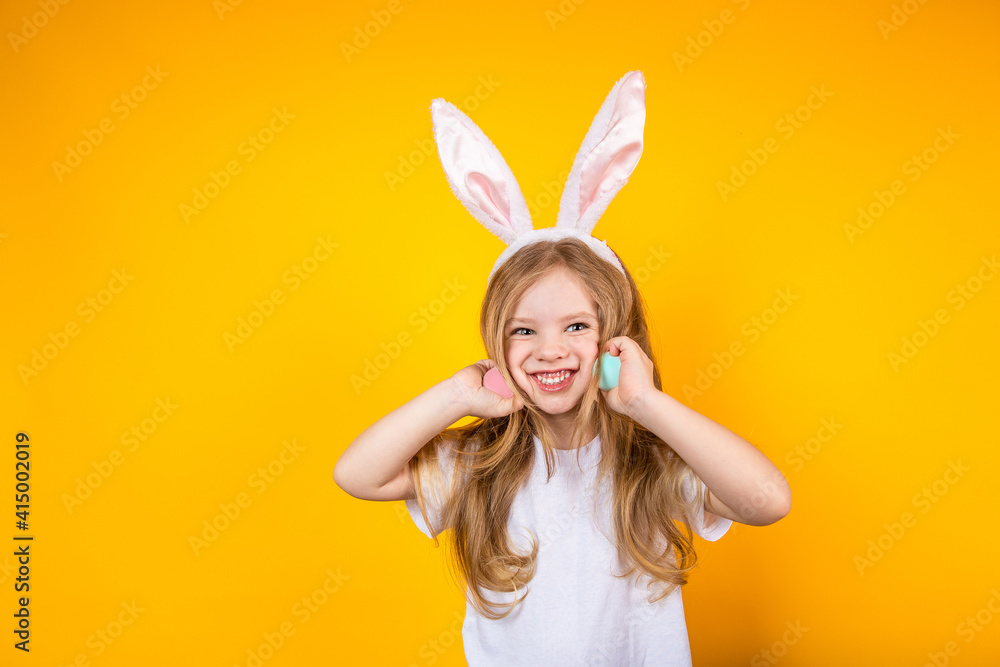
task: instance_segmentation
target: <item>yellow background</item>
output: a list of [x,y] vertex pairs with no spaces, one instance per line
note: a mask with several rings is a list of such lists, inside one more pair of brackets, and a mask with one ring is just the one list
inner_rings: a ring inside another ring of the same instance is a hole
[[[665,391],[755,443],[784,471],[793,489],[793,512],[772,527],[735,526],[719,543],[698,542],[703,561],[684,594],[695,665],[923,665],[933,654],[953,665],[993,665],[1000,650],[997,556],[997,334],[1000,278],[970,283],[976,294],[959,308],[955,295],[998,250],[998,5],[987,0],[947,2],[840,2],[432,2],[320,2],[160,3],[17,0],[0,4],[0,146],[3,355],[0,596],[3,665],[248,665],[268,634],[293,628],[265,665],[464,665],[458,626],[464,604],[431,543],[410,523],[403,504],[356,501],[334,485],[331,469],[351,440],[376,419],[484,354],[476,320],[489,268],[503,246],[454,200],[432,147],[429,101],[440,96],[465,108],[505,156],[543,227],[554,224],[562,178],[604,96],[624,73],[640,68],[647,80],[645,150],[637,170],[595,229],[643,279]],[[31,436],[31,653],[13,650],[14,438],[20,430]],[[771,137],[779,148],[726,198],[717,186]],[[858,236],[844,230],[898,178],[906,190]],[[241,495],[251,503],[197,553],[190,541]],[[889,361],[940,308],[948,318],[906,363]],[[767,315],[779,289],[799,297],[753,342],[744,325]],[[181,212],[232,160],[239,169],[196,216]],[[276,289],[283,300],[237,345],[225,340]],[[103,122],[114,125],[70,172],[53,168]],[[113,472],[68,510],[67,496],[108,466]],[[710,365],[737,340],[746,351],[720,373]],[[926,151],[936,160],[914,181],[905,164]],[[701,371],[716,375],[702,396],[684,396]],[[796,111],[805,119],[790,137],[775,124]],[[121,436],[146,425],[145,441],[131,451]],[[142,611],[124,629],[114,625],[133,600]],[[270,141],[250,160],[245,141],[258,134]],[[949,128],[958,138],[935,155],[934,138]],[[286,465],[272,463],[292,441],[301,449]],[[298,603],[310,595],[323,600],[305,620]],[[275,108],[294,116],[268,137]],[[352,384],[369,362],[381,365],[359,389]],[[889,530],[907,511],[915,520],[896,538]],[[34,375],[23,371],[44,348],[50,357]],[[886,547],[867,567],[857,565],[879,541]],[[313,269],[306,281],[285,280],[298,265]],[[338,247],[313,263],[320,238]],[[121,95],[143,99],[123,118]],[[831,94],[810,110],[811,86]],[[262,489],[256,470],[281,469]],[[969,637],[965,618],[979,613],[981,626]],[[160,422],[157,399],[178,406]],[[444,305],[447,280],[463,287]],[[951,461],[968,469],[944,482]],[[87,299],[106,301],[88,320]],[[809,460],[792,458],[814,438]],[[843,424],[831,438],[824,418]],[[122,629],[111,645],[96,638]],[[925,487],[936,500],[916,502]],[[133,276],[123,288],[114,271]]]

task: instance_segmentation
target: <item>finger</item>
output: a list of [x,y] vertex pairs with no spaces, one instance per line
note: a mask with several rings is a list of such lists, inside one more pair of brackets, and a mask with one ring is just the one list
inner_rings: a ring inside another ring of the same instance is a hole
[[623,350],[623,342],[622,337],[615,337],[609,341],[609,349],[608,351],[612,353],[612,356],[619,356]]
[[630,351],[638,345],[630,338],[626,336],[620,336],[615,339],[619,352],[620,357],[626,350]]

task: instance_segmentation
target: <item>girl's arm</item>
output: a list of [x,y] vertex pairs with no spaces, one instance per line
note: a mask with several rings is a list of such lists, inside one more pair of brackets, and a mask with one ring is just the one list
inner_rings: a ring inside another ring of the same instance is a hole
[[334,479],[338,486],[350,495],[360,499],[388,501],[416,497],[408,462],[425,444],[452,424],[468,414],[467,405],[453,377],[438,383],[380,419],[359,434],[338,459],[333,472]]
[[791,507],[791,491],[786,479],[773,463],[755,446],[723,426],[681,403],[672,397],[652,387],[635,403],[630,416],[670,445],[704,482],[708,490],[705,501],[705,511],[748,525],[760,526],[774,523],[787,515]]
[[607,350],[621,358],[619,386],[603,393],[611,408],[628,416],[669,444],[705,484],[708,490],[705,500],[705,511],[745,524],[758,526],[772,524],[788,514],[791,507],[791,489],[779,469],[756,447],[728,429],[657,389],[653,383],[653,363],[635,341],[623,335],[609,340]]
[[440,382],[371,425],[352,442],[336,462],[333,474],[335,482],[347,493],[360,499],[386,501],[416,498],[414,484],[408,462],[422,447],[452,424],[465,416],[484,418],[505,416],[523,408],[523,403],[517,395],[505,398],[482,385],[485,372],[496,365],[491,359],[485,359],[465,367],[446,380]]

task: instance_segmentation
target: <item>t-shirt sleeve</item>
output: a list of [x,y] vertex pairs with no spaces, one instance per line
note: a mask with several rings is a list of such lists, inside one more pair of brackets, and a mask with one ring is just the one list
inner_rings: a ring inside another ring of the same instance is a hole
[[[711,523],[705,526],[706,514],[703,502],[696,506],[694,515],[690,517],[690,524],[693,531],[707,541],[715,541],[722,537],[729,529],[733,521],[724,517],[708,513],[713,519]],[[685,479],[684,488],[687,499],[694,500],[696,488],[694,484],[694,477],[690,475]],[[708,491],[704,481],[698,480],[704,497],[707,498]]]
[[[451,489],[451,481],[455,465],[455,452],[447,442],[440,446],[435,464],[440,472],[440,482],[427,474],[422,475],[421,485],[424,492],[425,506],[429,520],[440,534],[447,526],[442,526],[442,513],[445,500]],[[417,498],[404,500],[410,516],[417,528],[429,538],[434,539],[436,535],[424,521]]]

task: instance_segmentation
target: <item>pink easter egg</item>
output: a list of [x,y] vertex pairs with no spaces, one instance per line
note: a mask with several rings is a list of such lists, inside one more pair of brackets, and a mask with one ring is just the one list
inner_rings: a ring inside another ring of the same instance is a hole
[[502,375],[495,366],[485,373],[483,379],[483,386],[491,390],[505,398],[513,397],[513,393],[505,381]]

